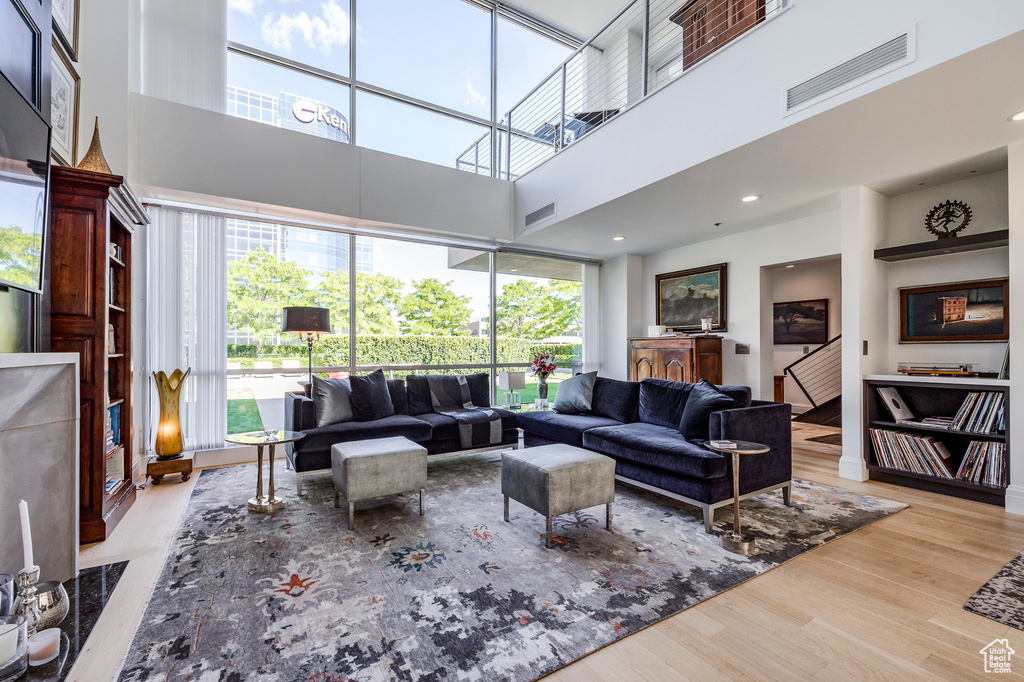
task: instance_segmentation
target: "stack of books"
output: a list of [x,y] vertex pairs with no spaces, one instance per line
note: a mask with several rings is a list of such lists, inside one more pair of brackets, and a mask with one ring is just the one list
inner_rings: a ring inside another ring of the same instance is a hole
[[1004,396],[1003,392],[970,392],[954,418],[949,428],[956,430],[979,433],[992,433],[998,431],[1005,431]]
[[949,466],[950,453],[942,442],[930,436],[921,436],[901,431],[893,431],[882,429],[870,429],[872,441],[877,460],[884,467],[952,479],[953,475]]
[[1005,443],[972,441],[956,474],[957,479],[991,486],[1002,487],[1006,486],[1004,463]]

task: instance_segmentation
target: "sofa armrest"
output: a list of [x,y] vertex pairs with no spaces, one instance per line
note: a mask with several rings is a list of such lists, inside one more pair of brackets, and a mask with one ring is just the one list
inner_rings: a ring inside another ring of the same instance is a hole
[[287,392],[284,398],[285,415],[284,426],[285,430],[300,431],[315,428],[316,424],[314,401],[300,393]]
[[741,491],[748,492],[787,481],[792,478],[792,432],[791,405],[784,403],[764,403],[745,408],[725,410],[711,414],[710,427],[710,439],[745,440],[765,444],[771,448],[770,452],[745,459],[741,465]]

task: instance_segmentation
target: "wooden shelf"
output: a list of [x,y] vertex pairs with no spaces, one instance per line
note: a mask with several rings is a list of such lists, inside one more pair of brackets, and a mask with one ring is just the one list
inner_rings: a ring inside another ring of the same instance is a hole
[[118,399],[114,399],[109,401],[107,405],[108,408],[117,405],[122,404],[124,401],[123,397]]
[[120,267],[124,269],[125,265],[122,261],[118,259],[113,256],[109,256],[109,259],[110,263]]
[[108,360],[112,359],[116,359],[124,357],[124,353],[109,353],[107,356]]
[[873,427],[897,430],[919,431],[931,434],[946,434],[971,438],[1001,441],[1006,441],[1005,434],[997,432],[974,432],[933,427],[895,422],[873,420],[869,423]]
[[108,308],[111,310],[123,313],[125,312],[125,309],[122,307],[112,303],[108,303]]
[[939,239],[931,241],[874,250],[874,259],[883,261],[892,262],[978,250],[1007,246],[1009,242],[1009,230],[999,230],[997,231]]
[[872,480],[876,480],[976,501],[1001,506],[1005,505],[1005,489],[998,487],[975,483],[957,479],[949,479],[931,475],[891,468],[869,463],[867,466]]

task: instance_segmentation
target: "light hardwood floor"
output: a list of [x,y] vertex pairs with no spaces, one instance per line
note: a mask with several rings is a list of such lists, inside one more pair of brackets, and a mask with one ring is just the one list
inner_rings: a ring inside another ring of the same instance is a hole
[[[1024,633],[962,610],[964,601],[1024,547],[1024,517],[1012,516],[994,507],[875,482],[858,483],[837,477],[839,447],[803,442],[807,438],[837,430],[801,424],[794,433],[794,476],[905,502],[910,508],[811,552],[599,651],[547,677],[555,682],[646,680],[865,680],[986,679],[980,649],[995,638],[1006,638],[1018,653],[1010,679],[1024,679]],[[196,481],[181,484],[172,479],[156,487],[148,486],[108,541],[82,548],[82,567],[132,559],[117,589],[117,603],[104,612],[69,680],[92,682],[113,679],[162,566],[172,533]]]

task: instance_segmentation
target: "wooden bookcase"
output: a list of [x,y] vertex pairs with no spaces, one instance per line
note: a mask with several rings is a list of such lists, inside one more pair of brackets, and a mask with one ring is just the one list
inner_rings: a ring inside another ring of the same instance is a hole
[[132,307],[133,281],[131,268],[134,226],[146,222],[145,212],[119,176],[53,166],[51,175],[50,287],[48,292],[52,351],[78,352],[80,356],[80,540],[82,544],[105,540],[135,500],[134,472]]
[[873,428],[903,431],[916,435],[931,436],[942,442],[952,455],[950,465],[955,470],[960,464],[969,444],[973,441],[1005,442],[1004,475],[1008,482],[1011,454],[1009,420],[1005,432],[987,433],[948,430],[896,423],[877,391],[878,387],[891,387],[896,389],[911,412],[918,418],[933,416],[954,417],[970,392],[999,392],[1004,394],[1003,409],[1009,414],[1009,380],[971,378],[957,379],[944,377],[889,375],[865,376],[863,383],[864,417],[863,457],[872,479],[1005,507],[1005,488],[923,474],[881,466],[876,458],[870,431]]
[[630,356],[630,380],[635,382],[647,378],[657,378],[685,382],[696,383],[702,378],[713,384],[722,384],[722,337],[711,335],[699,335],[695,336],[629,338]]

